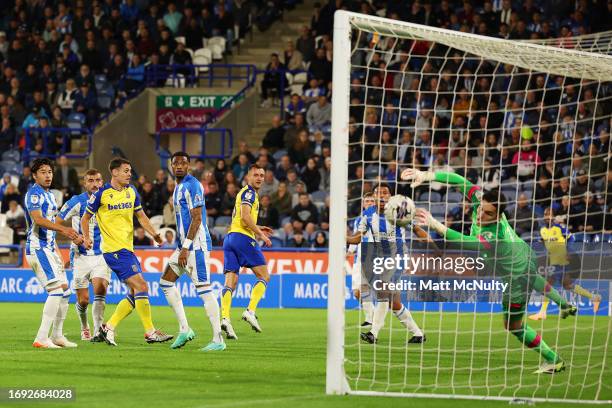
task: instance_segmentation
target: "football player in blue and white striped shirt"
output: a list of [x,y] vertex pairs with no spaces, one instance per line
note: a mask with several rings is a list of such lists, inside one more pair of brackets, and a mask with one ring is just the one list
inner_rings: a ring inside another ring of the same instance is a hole
[[[355,297],[360,301],[362,309],[364,313],[364,321],[360,326],[365,328],[371,326],[373,315],[374,305],[372,296],[373,296],[369,283],[366,279],[362,279],[361,262],[361,243],[350,245],[348,251],[350,253],[354,253],[354,258],[351,273],[351,288]],[[376,201],[373,193],[369,192],[363,195],[362,204],[362,208],[364,211],[370,207],[376,205]],[[353,227],[353,234],[359,233],[361,215],[354,220]],[[363,238],[361,242],[365,242]]]
[[189,174],[190,158],[186,152],[175,152],[171,158],[171,167],[176,180],[176,185],[173,196],[173,204],[176,216],[178,247],[172,255],[165,271],[160,280],[160,285],[179,322],[179,333],[171,348],[176,349],[182,347],[196,336],[194,331],[189,327],[178,288],[174,284],[181,274],[187,274],[195,285],[197,293],[202,300],[212,328],[212,341],[201,351],[223,351],[226,347],[221,332],[221,327],[219,305],[210,285],[210,275],[208,269],[208,265],[212,243],[206,222],[206,214],[203,187],[199,180]]
[[[374,190],[377,205],[371,206],[362,212],[357,234],[347,237],[347,243],[351,244],[370,243],[375,245],[380,244],[385,256],[389,257],[402,256],[406,250],[406,243],[409,233],[405,228],[389,223],[384,214],[384,206],[391,196],[389,185],[379,184]],[[404,327],[413,334],[408,343],[421,343],[425,340],[425,336],[412,317],[411,313],[401,302],[400,291],[392,291],[380,290],[376,293],[377,301],[373,315],[371,331],[361,334],[361,339],[369,343],[373,343],[377,341],[378,334],[384,325],[386,316],[391,305],[394,314],[400,321]],[[380,276],[381,280],[388,283],[393,279],[397,280],[403,271],[394,268],[387,271]],[[420,239],[429,239],[428,233],[416,225],[411,229]],[[366,252],[370,253],[373,248],[369,247],[362,247],[362,258],[368,256]],[[371,280],[373,276],[367,276],[367,271],[362,271],[362,281]]]
[[[58,209],[54,195],[49,191],[53,178],[53,162],[45,158],[35,159],[31,166],[34,183],[27,192],[24,200],[26,209],[27,234],[26,247],[26,259],[33,270],[40,284],[49,293],[44,305],[41,324],[33,344],[34,348],[48,348],[77,347],[76,343],[68,341],[63,334],[63,325],[68,308],[69,299],[71,295],[64,269],[64,264],[56,245],[55,236],[58,231],[77,244],[82,243],[82,237],[72,228],[53,223]],[[53,324],[53,330],[50,338],[49,331]]]
[[[101,325],[104,321],[105,299],[111,274],[102,254],[101,247],[101,234],[94,215],[90,221],[90,239],[93,244],[91,250],[73,243],[71,247],[71,263],[74,275],[73,281],[77,296],[76,307],[81,326],[81,340],[88,341],[103,341],[99,336],[98,332]],[[63,205],[56,219],[56,224],[60,224],[65,220],[70,220],[74,229],[82,235],[81,219],[85,213],[88,201],[103,185],[103,179],[101,173],[95,169],[88,169],[83,178],[85,192],[74,196]],[[89,303],[89,284],[90,280],[94,290],[94,300],[92,310],[94,338],[92,338],[87,319],[87,310]]]

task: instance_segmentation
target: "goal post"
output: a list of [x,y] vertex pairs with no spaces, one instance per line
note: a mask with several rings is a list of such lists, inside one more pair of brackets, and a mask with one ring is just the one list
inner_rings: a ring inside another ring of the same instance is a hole
[[[517,150],[519,157],[532,147],[538,156],[548,152],[555,159],[534,163],[552,171],[551,186],[564,178],[574,183],[579,176],[578,158],[574,161],[576,132],[594,139],[607,129],[608,137],[599,153],[592,153],[584,142],[580,160],[589,170],[612,150],[609,137],[612,100],[612,37],[610,33],[577,39],[569,49],[567,41],[512,41],[403,22],[340,10],[334,15],[329,257],[328,278],[326,393],[513,401],[517,400],[606,404],[612,403],[612,388],[604,379],[612,375],[609,348],[612,337],[610,310],[611,277],[604,263],[612,245],[603,243],[604,230],[591,232],[597,249],[587,249],[587,210],[581,212],[584,240],[581,256],[588,252],[595,259],[581,262],[580,279],[600,280],[592,292],[604,293],[605,316],[593,309],[591,313],[560,321],[553,305],[549,322],[530,323],[569,358],[567,371],[547,379],[533,375],[523,367],[525,361],[533,361],[533,351],[519,343],[500,326],[501,307],[476,305],[461,309],[460,305],[404,301],[429,338],[420,348],[405,345],[406,335],[390,311],[378,344],[362,344],[359,337],[363,315],[347,284],[347,233],[350,223],[361,211],[361,194],[383,179],[394,186],[392,193],[411,195],[419,208],[425,206],[441,223],[462,205],[455,190],[435,190],[429,185],[414,191],[399,179],[400,172],[418,161],[422,169],[437,167],[436,156],[445,156],[448,161],[438,168],[450,167],[451,150],[465,145],[463,175],[471,169],[472,154],[481,161],[474,173],[479,182],[497,183],[496,189],[511,195],[507,213],[512,228],[527,220],[531,225],[520,236],[528,240],[538,235],[545,205],[533,205],[530,220],[518,218],[521,195],[535,201],[538,172],[530,173],[503,155]],[[498,135],[499,165],[486,167],[480,151],[490,148],[486,142],[489,130]],[[515,173],[514,181],[484,180],[491,170]],[[537,132],[548,134],[553,139],[524,148]],[[547,85],[537,91],[539,103],[531,102],[533,86],[542,77]],[[564,221],[572,217],[572,205],[555,210]],[[440,133],[449,140],[442,154],[435,143]],[[605,170],[597,170],[591,181],[605,184]],[[355,106],[352,94],[360,94],[366,101]],[[389,103],[385,96],[398,94],[397,102]],[[470,146],[471,138],[482,138],[482,144]],[[550,201],[563,201],[550,190]],[[443,80],[452,83],[445,90],[439,86]],[[576,95],[564,95],[565,89],[576,90]],[[577,300],[577,295],[564,292],[563,296]],[[405,162],[403,155],[411,154],[413,162]],[[458,228],[464,228],[466,220],[457,221]],[[567,147],[570,156],[557,153]],[[585,308],[592,308],[591,301],[584,301]],[[438,88],[428,89],[429,80]],[[456,114],[461,103],[465,112]],[[358,144],[359,158],[353,153]],[[362,115],[355,119],[353,109]],[[440,125],[439,116],[448,124]]]

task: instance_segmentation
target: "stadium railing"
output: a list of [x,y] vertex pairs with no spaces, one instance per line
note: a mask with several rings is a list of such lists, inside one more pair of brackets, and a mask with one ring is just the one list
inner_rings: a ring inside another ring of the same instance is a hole
[[[156,151],[162,161],[167,160],[170,156],[166,149],[161,146],[162,140],[162,136],[166,134],[171,138],[181,136],[181,151],[187,151],[187,139],[189,135],[199,135],[200,139],[200,154],[190,153],[191,157],[197,159],[226,159],[230,158],[233,150],[233,133],[231,129],[225,128],[209,128],[204,127],[200,128],[169,128],[158,131],[155,136]],[[206,140],[209,135],[217,135],[220,139],[220,150],[218,154],[206,152]]]
[[[24,130],[25,134],[25,144],[22,156],[22,161],[26,163],[30,161],[34,156],[55,159],[61,156],[65,156],[70,159],[85,159],[91,154],[93,146],[93,129],[86,127],[80,127],[58,128],[50,127],[48,128],[28,128]],[[71,140],[76,139],[82,139],[85,138],[86,144],[86,150],[79,152],[72,152]],[[34,151],[35,139],[42,138],[43,149],[40,153]],[[61,136],[63,142],[58,146],[60,150],[50,151],[52,143],[57,143],[55,139]]]

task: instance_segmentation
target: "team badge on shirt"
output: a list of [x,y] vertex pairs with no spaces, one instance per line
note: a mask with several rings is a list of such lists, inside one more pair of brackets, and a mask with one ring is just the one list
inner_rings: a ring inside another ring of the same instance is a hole
[[39,200],[39,196],[37,195],[32,195],[30,198],[32,204],[38,204]]

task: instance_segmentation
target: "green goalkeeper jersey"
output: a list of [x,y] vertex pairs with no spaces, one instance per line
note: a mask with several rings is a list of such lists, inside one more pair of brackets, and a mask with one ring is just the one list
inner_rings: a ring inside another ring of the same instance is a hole
[[444,237],[446,241],[458,243],[464,249],[481,251],[485,258],[486,263],[494,273],[494,277],[500,279],[509,284],[509,288],[504,294],[504,300],[514,303],[526,303],[530,292],[530,283],[537,272],[537,264],[535,252],[526,242],[519,237],[509,223],[504,214],[501,215],[499,222],[484,226],[477,225],[477,212],[480,201],[481,193],[480,188],[458,174],[445,172],[435,172],[435,181],[448,184],[455,185],[475,206],[472,215],[471,231],[469,236],[448,228]]

